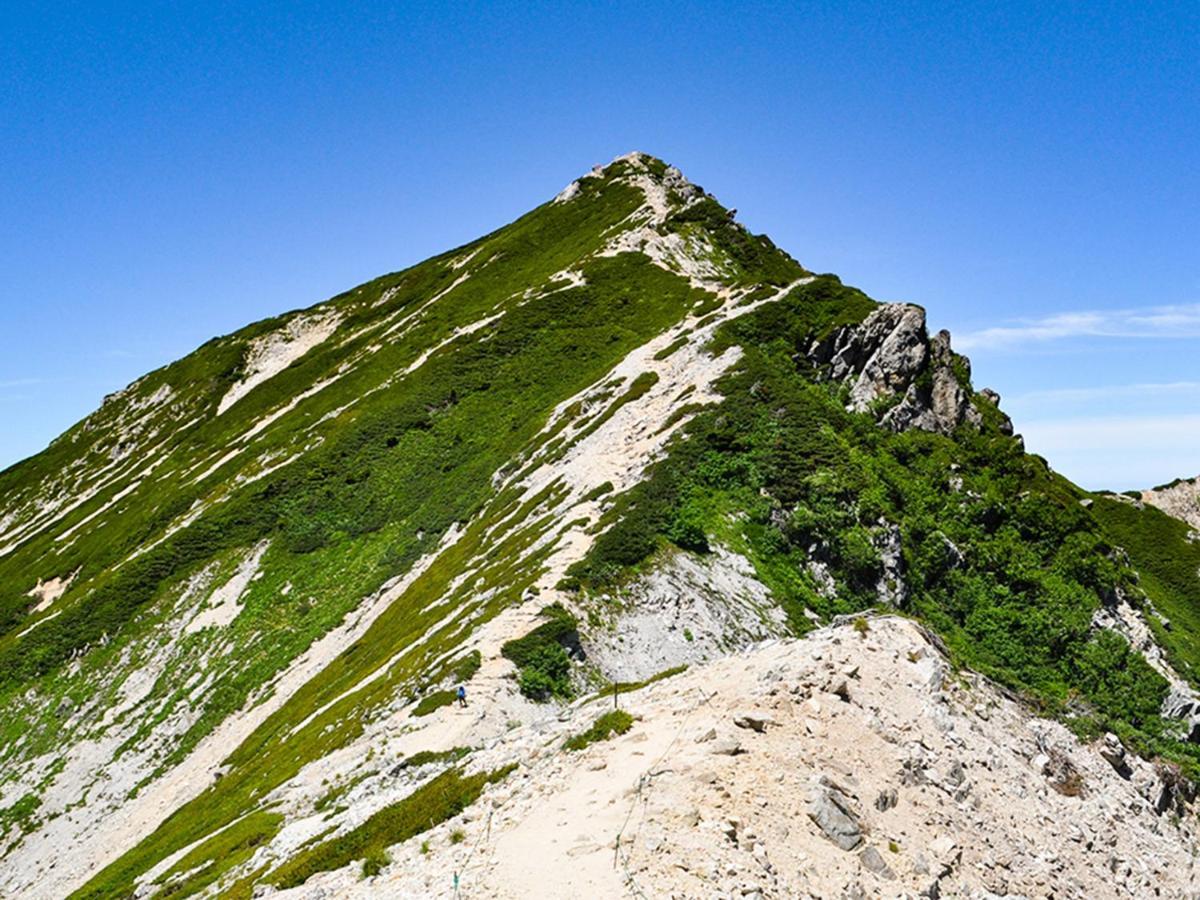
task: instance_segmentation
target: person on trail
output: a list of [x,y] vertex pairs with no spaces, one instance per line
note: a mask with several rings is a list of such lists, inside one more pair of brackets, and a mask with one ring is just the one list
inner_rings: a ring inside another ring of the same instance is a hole
[[462,707],[467,707],[465,686],[460,685],[457,690],[457,700],[461,708]]

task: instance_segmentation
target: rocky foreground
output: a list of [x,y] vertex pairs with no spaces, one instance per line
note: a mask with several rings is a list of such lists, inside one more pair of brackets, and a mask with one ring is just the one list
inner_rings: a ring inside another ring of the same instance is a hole
[[[901,617],[877,617],[823,628],[800,640],[773,640],[660,681],[619,699],[636,720],[629,732],[575,752],[563,749],[564,738],[584,730],[614,702],[607,696],[578,702],[560,715],[512,727],[473,756],[472,768],[519,767],[463,814],[391,850],[391,861],[378,876],[364,878],[358,863],[271,896],[300,898],[367,897],[541,897],[1072,897],[1198,897],[1195,826],[1168,770],[1126,754],[1114,736],[1083,745],[1064,726],[1037,717],[983,677],[953,670],[921,627]],[[463,738],[490,713],[476,706],[443,709],[424,734]]]

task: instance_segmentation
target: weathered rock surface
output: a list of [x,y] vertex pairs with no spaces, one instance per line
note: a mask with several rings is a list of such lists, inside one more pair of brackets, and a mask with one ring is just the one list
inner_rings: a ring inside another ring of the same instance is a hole
[[699,663],[769,637],[784,636],[787,632],[786,617],[745,558],[717,544],[704,556],[676,551],[642,577],[621,589],[614,605],[620,612],[607,629],[592,629],[583,645],[587,656],[614,680],[638,681],[672,666]]
[[[390,850],[393,861],[378,877],[360,880],[360,865],[315,876],[304,886],[272,896],[294,898],[453,897],[456,872],[461,896],[528,897],[530,872],[537,872],[540,896],[760,898],[921,897],[1131,898],[1196,896],[1196,820],[1172,773],[1126,753],[1114,737],[1084,745],[1056,722],[1038,719],[979,676],[956,677],[920,627],[906,620],[882,616],[861,636],[850,624],[823,628],[800,640],[768,641],[623,696],[622,702],[639,719],[628,734],[572,754],[561,749],[562,738],[584,727],[612,702],[605,698],[573,704],[564,714],[511,730],[477,753],[470,766],[488,769],[515,761],[520,767],[464,814]],[[748,709],[773,721],[761,731],[735,723]],[[846,700],[831,693],[844,679],[854,687]],[[467,839],[455,845],[449,836],[459,828]],[[448,708],[437,715],[453,719],[464,712]]]
[[[950,334],[943,329],[931,338],[927,333],[925,311],[911,304],[884,304],[858,325],[844,326],[809,348],[809,360],[825,371],[826,377],[849,385],[849,409],[860,412],[876,410],[883,425],[897,431],[916,429],[948,434],[964,424],[977,428],[984,422],[967,387],[970,375],[969,360],[952,352]],[[987,402],[998,407],[999,395],[991,390],[981,394]],[[1011,421],[1002,414],[1001,429],[1011,435]]]
[[1143,502],[1153,505],[1168,514],[1185,522],[1194,529],[1200,530],[1200,477],[1188,479],[1180,479],[1170,484],[1142,492],[1141,498]]

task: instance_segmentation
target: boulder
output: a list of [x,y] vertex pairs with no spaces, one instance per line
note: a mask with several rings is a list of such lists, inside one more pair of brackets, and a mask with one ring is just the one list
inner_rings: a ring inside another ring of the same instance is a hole
[[875,801],[875,808],[882,812],[896,807],[898,803],[898,793],[895,788],[890,788],[884,790],[879,793]]
[[810,789],[807,810],[808,816],[828,839],[842,849],[847,851],[854,850],[863,843],[862,828],[851,801],[844,790],[823,775]]
[[733,720],[735,725],[739,727],[761,733],[765,731],[768,727],[775,724],[774,719],[767,714],[755,711],[742,711],[734,714]]
[[739,742],[733,739],[726,739],[713,740],[710,744],[709,752],[716,755],[735,756],[744,752]]
[[1099,754],[1124,778],[1130,778],[1131,769],[1127,760],[1125,749],[1116,735],[1110,732],[1105,734],[1098,749]]

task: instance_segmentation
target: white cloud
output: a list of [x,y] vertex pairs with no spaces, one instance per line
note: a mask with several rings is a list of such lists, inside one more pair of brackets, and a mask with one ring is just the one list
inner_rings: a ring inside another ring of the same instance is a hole
[[960,350],[1004,348],[1018,343],[1054,341],[1078,337],[1145,338],[1165,339],[1200,338],[1200,303],[1119,310],[1067,312],[1036,319],[1017,320],[1013,325],[999,326],[955,335],[955,347]]
[[1004,398],[1004,407],[1033,406],[1058,402],[1081,403],[1098,400],[1106,401],[1115,398],[1137,398],[1169,396],[1175,397],[1200,394],[1200,381],[1179,381],[1158,383],[1139,383],[1079,388],[1063,388],[1032,391]]
[[36,378],[21,378],[17,379],[0,380],[0,389],[7,389],[21,387],[26,387],[36,385],[42,383],[42,379]]

